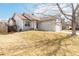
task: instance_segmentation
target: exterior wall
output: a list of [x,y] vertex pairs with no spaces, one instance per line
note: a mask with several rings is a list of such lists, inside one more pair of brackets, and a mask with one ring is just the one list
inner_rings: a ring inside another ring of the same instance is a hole
[[14,18],[16,22],[17,27],[17,31],[21,30],[19,29],[23,30],[23,20],[20,19],[20,17],[16,16]]
[[33,22],[34,24],[33,20],[30,24],[30,26],[33,30],[34,27]]
[[22,20],[20,17],[16,16],[13,18],[16,20],[17,30],[18,32],[21,28],[22,30],[23,31],[28,30],[32,28],[32,29],[36,29],[36,24],[37,26],[36,21],[32,21],[30,22],[30,26],[25,26],[27,18],[26,20]]
[[35,21],[33,21],[30,23],[30,27],[34,29],[38,29],[35,27],[37,26],[37,22]]
[[[62,27],[61,23],[58,19],[56,20],[52,20],[41,22],[38,23],[38,28],[39,30],[52,31],[57,31],[57,32],[62,30]],[[20,17],[16,16],[14,18],[16,22],[17,27],[17,31],[21,30],[20,29],[24,31],[25,30],[27,30],[33,28],[33,29],[37,29],[37,21],[32,21],[30,22],[30,26],[25,26],[25,22],[26,23],[24,19],[23,21]],[[27,19],[26,18],[26,20],[27,20]]]
[[26,31],[24,30],[28,30],[32,27],[28,26],[25,26],[26,22],[26,21],[27,20],[23,21],[23,30]]
[[14,23],[11,19],[8,24],[9,26],[13,26],[14,24]]
[[35,29],[36,29],[37,24],[36,21],[32,21],[30,22],[30,26],[25,26],[26,22],[27,21],[24,21],[23,26],[23,30]]
[[65,19],[61,19],[62,29],[62,30],[67,29],[68,25],[66,28],[66,24]]
[[61,21],[62,20],[56,19],[56,26],[55,24],[56,28],[55,26],[56,30],[54,31],[58,32],[62,30],[62,26]]
[[38,26],[38,29],[42,30],[51,31],[55,31],[55,25],[56,27],[55,22],[55,20],[51,20],[51,21],[40,22]]

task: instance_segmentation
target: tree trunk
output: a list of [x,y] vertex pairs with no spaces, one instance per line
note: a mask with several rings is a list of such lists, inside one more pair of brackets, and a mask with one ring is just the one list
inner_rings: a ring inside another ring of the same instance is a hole
[[76,15],[72,16],[72,35],[76,35],[76,20],[75,16]]

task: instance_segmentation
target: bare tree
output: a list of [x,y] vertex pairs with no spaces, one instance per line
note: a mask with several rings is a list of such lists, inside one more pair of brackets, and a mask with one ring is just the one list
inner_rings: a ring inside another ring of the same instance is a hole
[[42,3],[39,5],[38,6],[36,10],[34,10],[34,14],[37,16],[44,17],[45,16],[49,16],[53,15],[54,16],[59,15],[59,11],[55,3]]
[[[64,18],[70,19],[72,22],[72,35],[76,35],[76,15],[79,8],[79,4],[74,5],[72,2],[70,5],[70,7],[72,11],[71,13],[73,14],[70,15],[66,14],[62,9],[60,5],[60,4],[57,3],[56,5],[57,5],[60,12],[61,13],[66,17]],[[70,16],[71,18],[72,19],[69,18]]]
[[[66,4],[60,3],[56,3],[52,4],[42,4],[41,6],[41,3],[39,8],[35,10],[35,14],[40,15],[46,16],[51,15],[55,15],[55,16],[63,14],[61,15],[64,15],[65,18],[69,20],[71,20],[72,24],[72,35],[76,35],[76,22],[77,18],[76,20],[77,15],[77,11],[79,11],[79,4],[77,2],[76,4],[70,3],[64,3]],[[69,7],[69,8],[68,9],[68,7]],[[64,10],[65,9],[67,10]]]

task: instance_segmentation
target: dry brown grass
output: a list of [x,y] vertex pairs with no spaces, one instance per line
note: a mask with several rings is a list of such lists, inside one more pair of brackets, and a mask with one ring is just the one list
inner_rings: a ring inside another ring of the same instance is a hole
[[79,55],[79,36],[71,36],[64,33],[57,32],[53,32],[39,31],[28,31],[24,32],[12,33],[5,35],[0,35],[0,55],[7,55],[22,56],[20,55],[26,56],[24,55],[33,56],[46,56],[59,55],[57,56],[61,55],[65,56],[66,55]]

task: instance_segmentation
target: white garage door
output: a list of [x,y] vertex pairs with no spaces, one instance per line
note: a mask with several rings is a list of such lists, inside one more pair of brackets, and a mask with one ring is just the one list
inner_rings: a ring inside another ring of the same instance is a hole
[[55,21],[46,21],[44,22],[40,22],[38,28],[41,30],[54,31],[55,31]]

